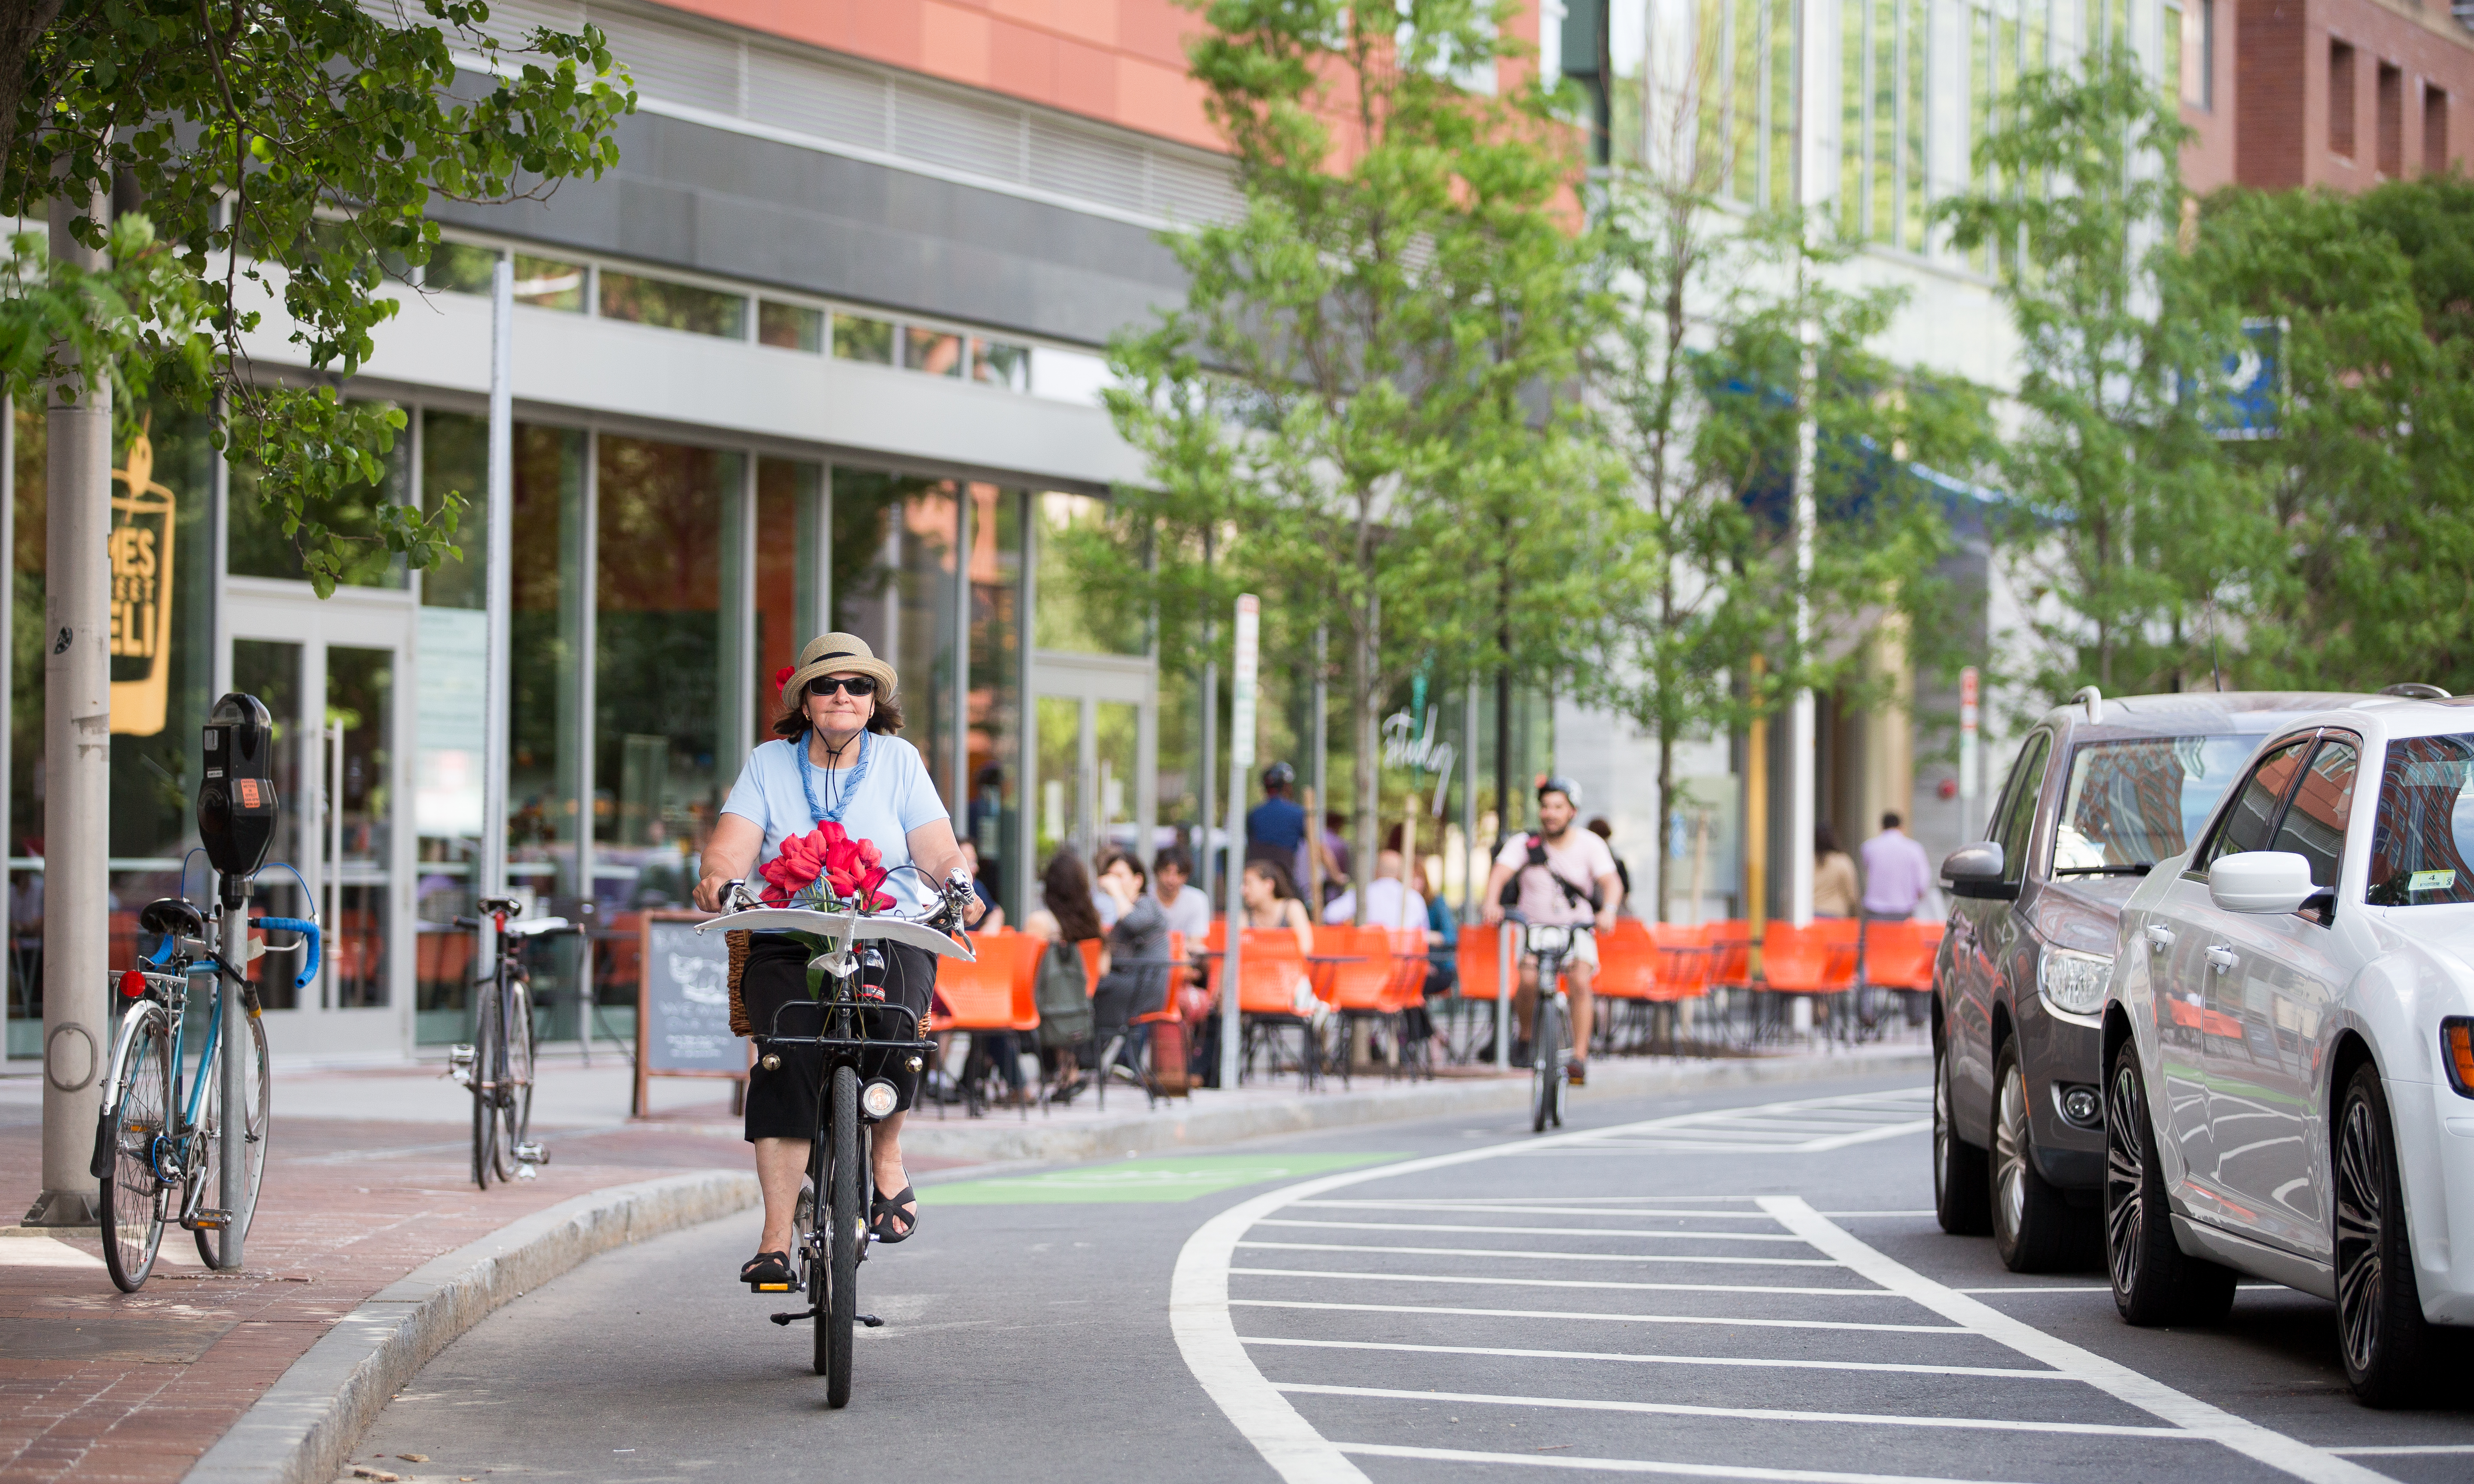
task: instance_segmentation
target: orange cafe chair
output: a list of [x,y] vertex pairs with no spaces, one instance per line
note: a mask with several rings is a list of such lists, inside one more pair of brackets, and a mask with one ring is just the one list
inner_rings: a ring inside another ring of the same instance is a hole
[[1931,988],[1934,962],[1944,930],[1942,922],[1876,922],[1865,924],[1863,939],[1863,980],[1871,987],[1926,992]]

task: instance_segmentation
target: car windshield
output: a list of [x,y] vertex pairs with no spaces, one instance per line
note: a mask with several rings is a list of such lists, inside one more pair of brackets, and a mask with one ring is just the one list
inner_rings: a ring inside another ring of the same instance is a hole
[[2369,903],[2391,906],[2431,905],[2474,901],[2474,873],[2467,864],[2474,856],[2474,733],[2399,739],[2389,744],[2383,771],[2365,898]]
[[2170,856],[2181,853],[2257,745],[2255,734],[2163,737],[2084,744],[2074,752],[2055,835],[2052,874],[2134,874]]

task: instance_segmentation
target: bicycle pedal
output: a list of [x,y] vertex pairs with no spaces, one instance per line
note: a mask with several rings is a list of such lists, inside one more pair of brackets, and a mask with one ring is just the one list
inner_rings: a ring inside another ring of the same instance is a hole
[[538,1179],[537,1169],[530,1163],[520,1163],[516,1173],[516,1178],[521,1181],[532,1181]]
[[515,1153],[516,1160],[522,1165],[544,1165],[551,1161],[551,1156],[545,1146],[537,1142],[518,1143]]
[[776,1283],[772,1282],[764,1283],[750,1282],[748,1286],[751,1292],[762,1293],[773,1293],[793,1291],[795,1284],[783,1282]]
[[855,1316],[860,1323],[865,1327],[871,1328],[883,1328],[886,1322],[875,1315],[861,1314]]
[[817,1311],[812,1307],[810,1310],[778,1312],[768,1316],[774,1325],[786,1327],[799,1321],[814,1319]]
[[449,1047],[446,1077],[469,1089],[473,1082],[473,1067],[476,1054],[474,1046],[468,1044],[456,1044]]
[[230,1211],[218,1209],[201,1209],[192,1219],[182,1224],[192,1230],[205,1231],[217,1231],[225,1229],[230,1224]]

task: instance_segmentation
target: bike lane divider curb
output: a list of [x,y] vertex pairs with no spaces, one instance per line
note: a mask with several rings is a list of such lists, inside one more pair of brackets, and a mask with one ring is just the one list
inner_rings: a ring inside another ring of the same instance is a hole
[[429,1359],[497,1308],[566,1273],[595,1255],[747,1209],[760,1199],[752,1173],[711,1171],[656,1179],[582,1195],[519,1220],[494,1233],[432,1259],[360,1304],[286,1370],[184,1476],[188,1484],[327,1484],[349,1467],[350,1454],[370,1423]]

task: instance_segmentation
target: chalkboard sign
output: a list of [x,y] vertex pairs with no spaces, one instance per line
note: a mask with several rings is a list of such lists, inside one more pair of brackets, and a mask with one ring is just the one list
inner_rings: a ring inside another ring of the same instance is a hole
[[723,1077],[743,1081],[747,1071],[746,1042],[729,1029],[727,938],[720,932],[700,936],[693,929],[705,917],[696,913],[649,911],[643,917],[639,991],[636,1114],[646,1113],[645,1082],[651,1076]]

